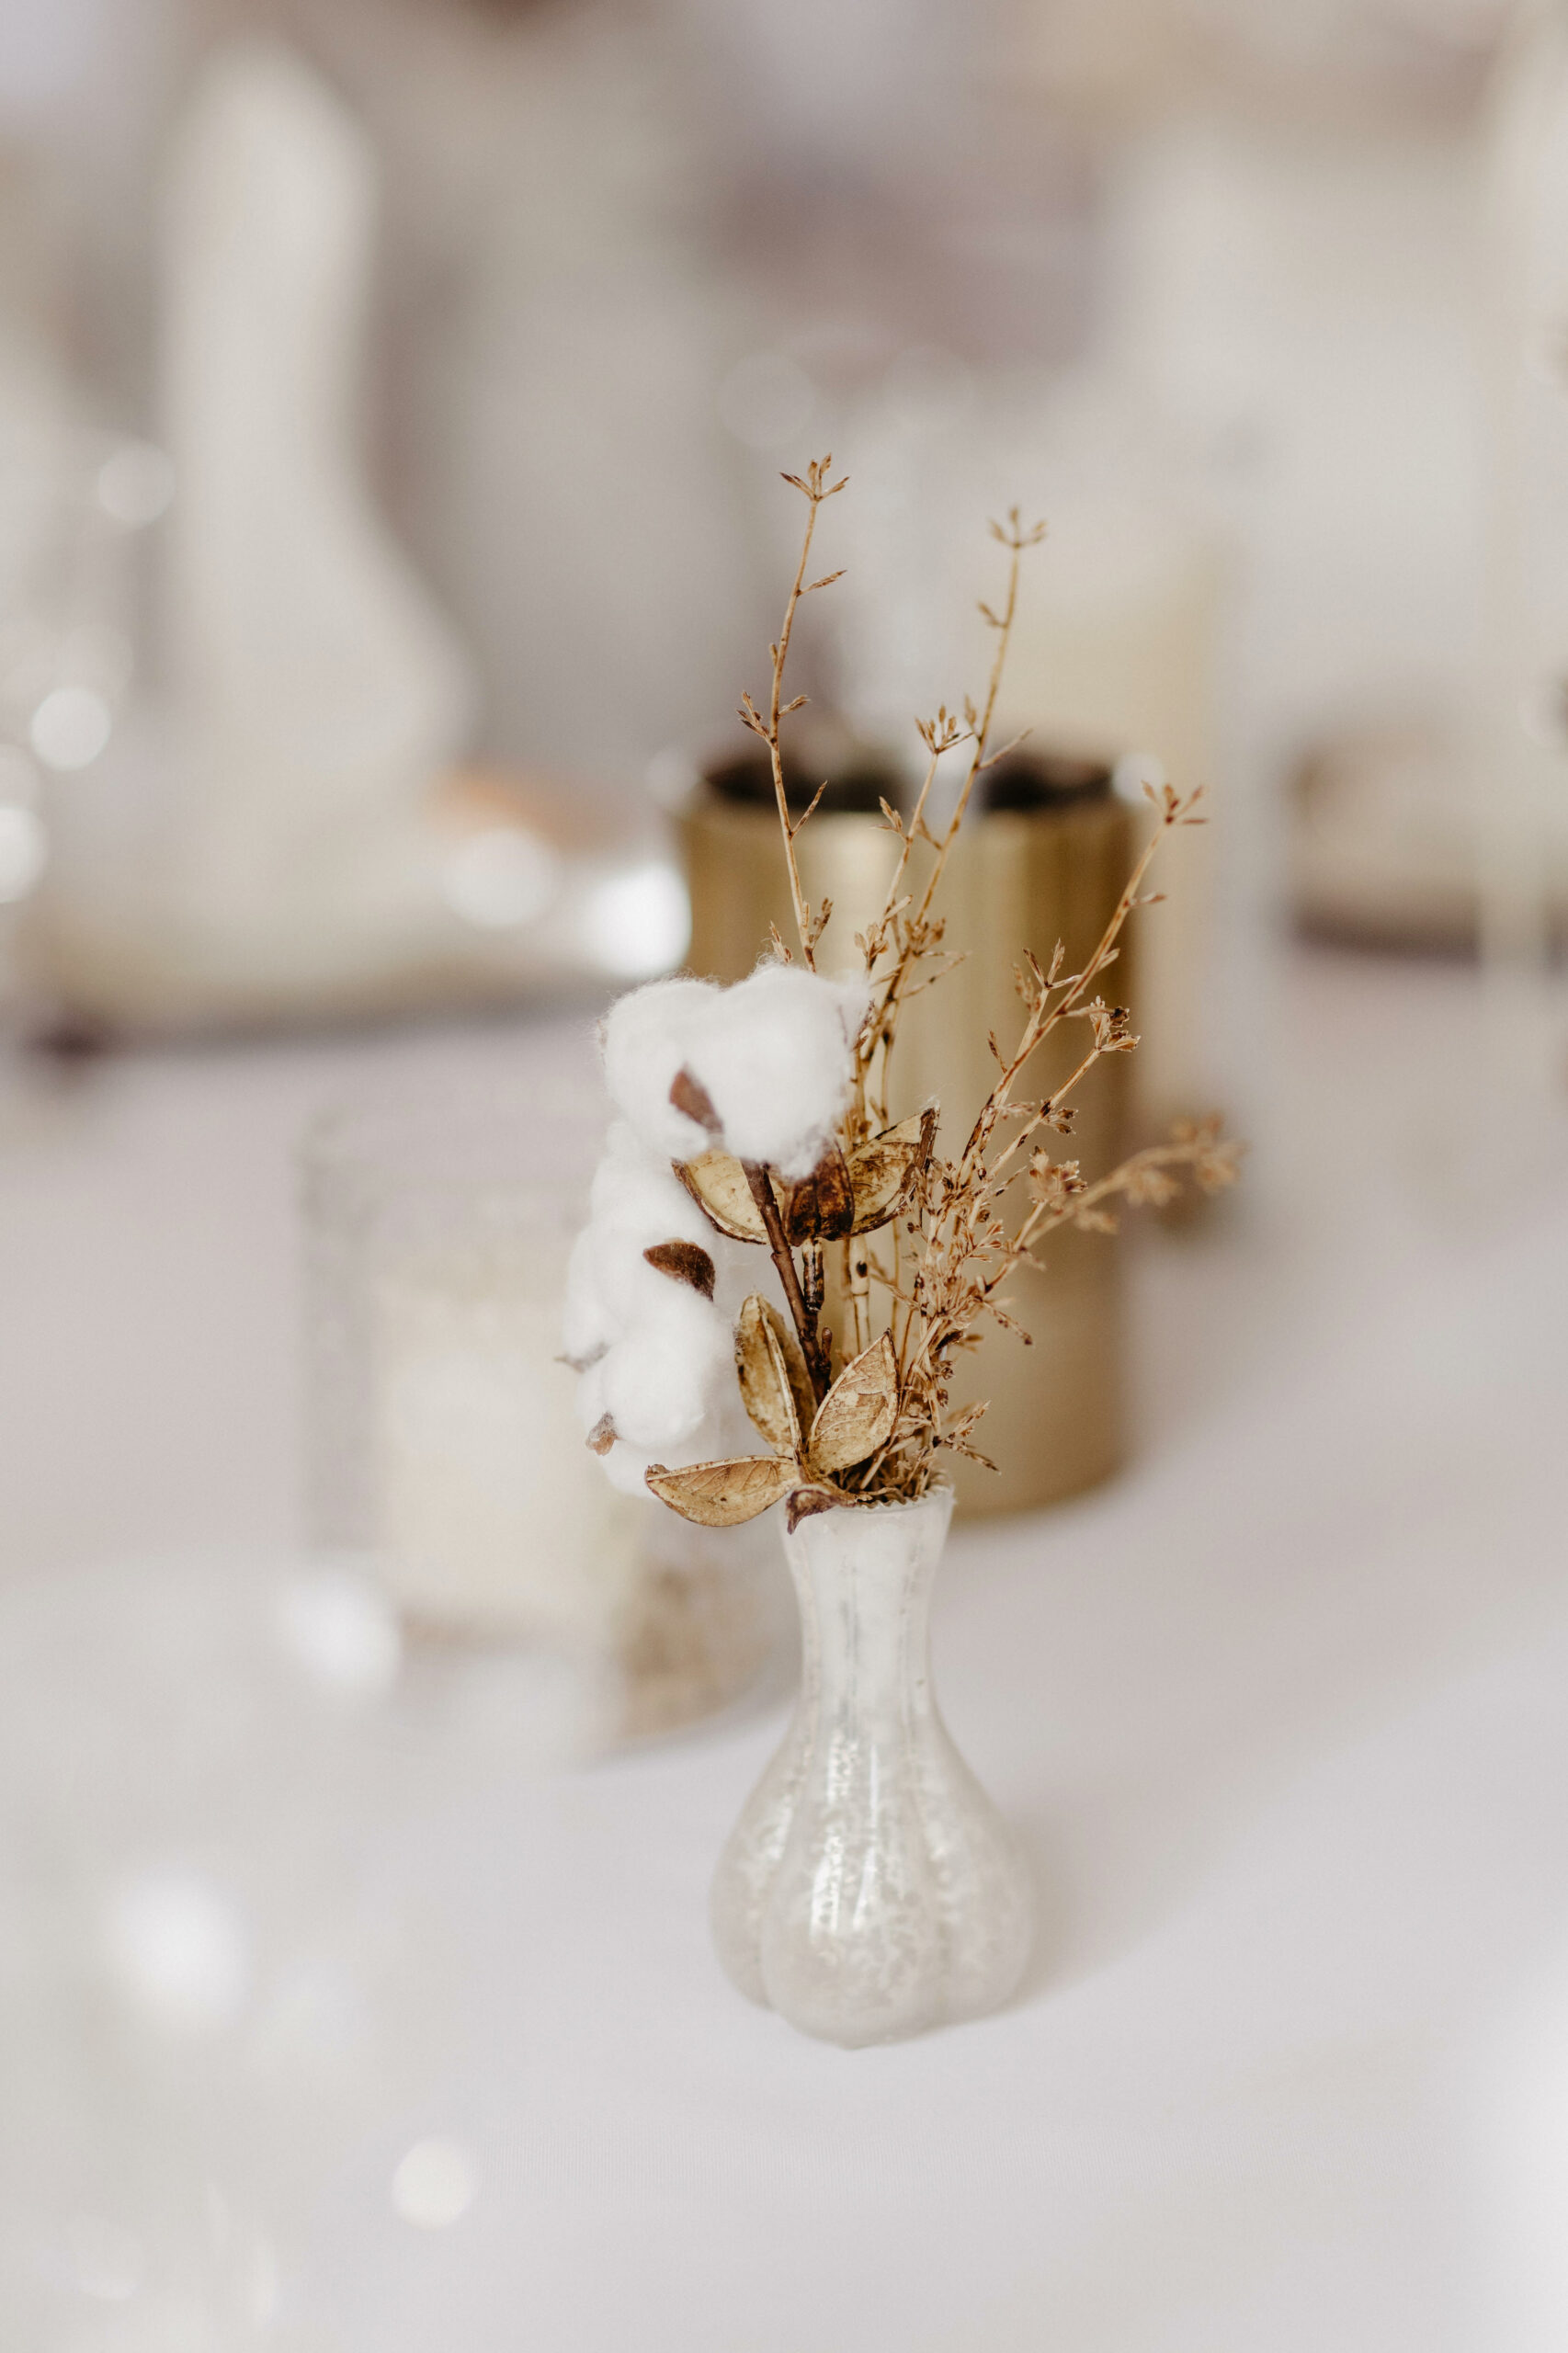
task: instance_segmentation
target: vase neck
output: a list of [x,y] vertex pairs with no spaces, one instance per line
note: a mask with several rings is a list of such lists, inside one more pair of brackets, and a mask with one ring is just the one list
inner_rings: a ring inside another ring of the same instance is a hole
[[810,1517],[786,1541],[801,1609],[804,1653],[824,1708],[853,1707],[869,1731],[875,1719],[892,1724],[928,1707],[929,1597],[951,1513],[951,1494],[940,1490],[916,1504],[864,1509],[840,1508]]

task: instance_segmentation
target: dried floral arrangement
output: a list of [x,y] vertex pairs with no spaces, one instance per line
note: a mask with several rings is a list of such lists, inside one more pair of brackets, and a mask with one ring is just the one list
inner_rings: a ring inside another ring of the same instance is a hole
[[[846,487],[826,458],[785,479],[806,502],[806,522],[762,709],[746,694],[739,714],[769,755],[797,936],[793,949],[775,932],[758,970],[731,988],[683,978],[636,990],[611,1008],[601,1031],[607,1085],[618,1111],[569,1270],[565,1343],[587,1440],[618,1486],[651,1492],[691,1521],[733,1526],[787,1498],[790,1527],[815,1510],[917,1500],[938,1475],[945,1450],[988,1462],[974,1439],[984,1401],[953,1402],[963,1360],[989,1323],[1028,1339],[1008,1309],[1007,1279],[1061,1226],[1115,1231],[1115,1202],[1165,1204],[1187,1173],[1210,1192],[1234,1180],[1239,1150],[1210,1119],[1091,1179],[1053,1142],[1074,1132],[1075,1091],[1102,1057],[1135,1049],[1128,1011],[1100,994],[1131,914],[1161,896],[1144,886],[1161,842],[1174,827],[1199,824],[1200,790],[1147,790],[1155,822],[1099,940],[1080,971],[1026,956],[1016,974],[1023,1017],[1010,1048],[990,1040],[998,1076],[960,1138],[941,1133],[937,1106],[890,1124],[890,1069],[906,1006],[957,963],[934,902],[979,779],[1016,745],[991,746],[1024,557],[1045,535],[1013,513],[990,529],[1007,557],[1004,597],[979,609],[995,642],[983,699],[917,722],[925,775],[908,816],[881,802],[898,849],[881,913],[856,941],[859,975],[829,979],[815,968],[832,903],[811,908],[802,892],[795,844],[822,798],[792,815],[786,791],[781,728],[805,698],[784,699],[790,638],[802,600],[843,575],[806,579],[821,508]],[[1043,1097],[1026,1094],[1027,1070],[1043,1042],[1066,1023],[1081,1024],[1082,1051],[1068,1077]],[[928,820],[939,761],[967,745],[963,780],[945,822]],[[830,1251],[836,1254],[844,1333],[824,1323]],[[776,1284],[758,1287],[756,1252],[770,1259]]]

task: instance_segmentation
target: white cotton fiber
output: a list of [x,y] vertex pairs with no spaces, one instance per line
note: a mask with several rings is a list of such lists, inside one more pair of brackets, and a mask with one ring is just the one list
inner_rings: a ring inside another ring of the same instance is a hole
[[[799,967],[767,964],[731,989],[687,981],[654,983],[619,1001],[602,1030],[607,1084],[619,1112],[591,1188],[589,1223],[569,1260],[565,1338],[567,1353],[583,1365],[577,1408],[585,1435],[608,1416],[616,1440],[600,1462],[615,1486],[637,1493],[652,1460],[673,1468],[762,1450],[740,1404],[733,1362],[733,1321],[745,1290],[776,1289],[766,1254],[720,1236],[674,1175],[669,1162],[693,1158],[718,1142],[744,1160],[767,1162],[792,1180],[816,1165],[846,1105],[854,1077],[854,1044],[869,997],[864,983],[826,981]],[[697,1245],[713,1264],[715,1297],[647,1262],[646,1250],[666,1241]],[[684,1068],[709,1096],[721,1126],[717,1137],[672,1105],[669,1088]]]
[[623,1493],[646,1493],[643,1473],[655,1459],[671,1467],[754,1449],[738,1429],[730,1320],[698,1300],[691,1305],[676,1304],[671,1313],[617,1343],[584,1372],[578,1383],[577,1415],[585,1438],[608,1414],[617,1437],[608,1452],[598,1459],[608,1480]]
[[804,1176],[818,1161],[846,1103],[853,1078],[853,1046],[869,998],[864,982],[833,982],[796,965],[763,964],[745,981],[718,994],[717,1002],[703,1008],[699,1033],[688,1049],[687,1064],[706,1089],[722,1123],[724,1146],[742,1160],[770,1163],[790,1179]]
[[622,1442],[617,1442],[607,1455],[600,1459],[601,1467],[612,1486],[623,1494],[640,1496],[653,1506],[656,1500],[646,1485],[645,1474],[655,1456]]
[[670,1087],[687,1059],[691,1042],[699,1033],[704,1014],[723,994],[715,984],[685,979],[653,983],[616,1001],[600,1030],[606,1081],[612,1100],[650,1154],[665,1160],[689,1160],[710,1147],[712,1141],[697,1122],[676,1110],[670,1101]]
[[[767,963],[742,983],[726,989],[692,982],[658,983],[621,999],[607,1017],[603,1035],[607,1082],[614,1100],[649,1154],[671,1159],[692,1158],[717,1142],[742,1159],[769,1162],[790,1179],[804,1176],[815,1165],[846,1102],[853,1077],[853,1046],[869,998],[863,982],[833,982],[796,966]],[[682,1068],[688,1070],[711,1100],[722,1130],[716,1139],[669,1103],[669,1088]]]
[[565,1352],[578,1362],[665,1311],[679,1314],[683,1302],[707,1304],[691,1286],[648,1263],[646,1249],[671,1241],[689,1242],[704,1250],[713,1264],[716,1281],[737,1248],[720,1236],[665,1163],[647,1154],[627,1122],[613,1124],[590,1191],[590,1223],[574,1244],[568,1266],[565,1330]]
[[[568,1267],[564,1338],[567,1353],[583,1366],[576,1408],[585,1436],[608,1415],[617,1441],[601,1461],[612,1483],[634,1491],[650,1460],[687,1462],[708,1459],[734,1399],[733,1313],[742,1277],[733,1262],[750,1254],[716,1233],[666,1163],[652,1156],[625,1120],[613,1125],[590,1191],[590,1222],[573,1247]],[[672,1240],[698,1245],[710,1258],[722,1303],[710,1301],[699,1288],[647,1262],[646,1249]]]
[[762,1451],[762,1443],[740,1406],[737,1392],[733,1401],[726,1400],[692,1437],[684,1441],[647,1449],[619,1439],[599,1461],[611,1484],[622,1493],[641,1495],[652,1504],[654,1500],[645,1483],[645,1472],[655,1460],[670,1470],[709,1461],[732,1459]]
[[576,1404],[577,1418],[586,1437],[608,1414],[618,1437],[635,1446],[659,1451],[678,1448],[694,1438],[722,1398],[721,1383],[733,1381],[733,1346],[725,1322],[699,1302],[617,1341],[580,1376]]
[[642,1238],[644,1245],[674,1238],[706,1244],[716,1231],[676,1176],[666,1158],[654,1158],[625,1120],[612,1123],[590,1190],[589,1212],[592,1230],[614,1229]]
[[692,1293],[676,1301],[674,1310],[645,1323],[610,1348],[602,1362],[604,1404],[619,1435],[636,1447],[674,1448],[694,1438],[722,1400],[722,1385],[735,1383],[733,1339],[723,1318]]

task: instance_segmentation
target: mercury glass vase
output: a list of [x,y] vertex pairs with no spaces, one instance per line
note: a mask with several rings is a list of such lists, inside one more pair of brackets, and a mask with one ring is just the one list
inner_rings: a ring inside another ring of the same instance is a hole
[[801,1619],[802,1679],[792,1724],[729,1839],[713,1884],[710,1918],[721,1961],[740,1990],[807,2034],[849,2047],[898,2040],[994,2009],[1015,1990],[1028,1957],[1032,1933],[1032,1886],[1012,1835],[955,1748],[935,1704],[929,1664],[929,1599],[952,1512],[952,1492],[939,1487],[917,1502],[866,1508],[835,1508],[808,1517],[784,1540]]

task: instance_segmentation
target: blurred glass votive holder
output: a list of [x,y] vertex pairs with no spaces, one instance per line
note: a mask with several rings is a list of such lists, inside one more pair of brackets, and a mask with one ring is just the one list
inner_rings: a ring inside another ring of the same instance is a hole
[[396,1606],[410,1652],[529,1646],[548,1654],[593,1689],[604,1743],[658,1734],[711,1715],[741,1699],[776,1658],[785,1615],[776,1546],[752,1529],[704,1530],[608,1485],[576,1422],[574,1374],[560,1354],[565,1271],[607,1120],[595,1089],[520,1082],[506,1092],[463,1088],[347,1106],[324,1113],[306,1132],[299,1151],[305,1313],[306,1511],[311,1542],[365,1558]]

